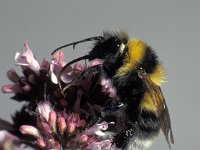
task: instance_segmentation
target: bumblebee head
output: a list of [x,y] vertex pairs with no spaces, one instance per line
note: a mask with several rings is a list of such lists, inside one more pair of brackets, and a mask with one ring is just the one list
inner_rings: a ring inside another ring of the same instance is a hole
[[88,38],[78,41],[69,43],[59,47],[55,49],[52,53],[52,55],[56,53],[57,51],[61,49],[69,46],[73,46],[73,50],[77,44],[89,41],[96,41],[94,42],[94,46],[92,49],[89,53],[89,54],[75,59],[71,61],[63,67],[59,74],[59,78],[67,67],[73,64],[78,61],[85,59],[87,59],[90,61],[96,59],[100,59],[104,60],[103,66],[105,66],[105,69],[110,71],[113,69],[118,69],[121,65],[124,58],[125,54],[128,50],[127,44],[129,39],[128,35],[127,33],[123,31],[118,31],[120,32],[104,32],[102,36],[97,36]]
[[89,60],[95,59],[96,58],[101,59],[105,59],[109,57],[121,57],[125,52],[127,48],[126,45],[128,41],[128,36],[126,32],[122,31],[118,32],[104,32],[102,38],[100,40],[96,41],[93,48],[89,53]]
[[122,56],[125,52],[127,48],[126,44],[127,44],[129,38],[127,33],[124,31],[121,31],[117,32],[104,32],[102,36],[99,36],[87,38],[82,40],[66,44],[55,49],[52,53],[52,55],[56,52],[61,49],[72,45],[74,49],[77,44],[89,41],[95,41],[94,46],[90,52],[89,53],[89,54],[84,57],[80,57],[83,59],[83,58],[85,59],[92,60],[97,58],[100,59],[105,59],[109,57],[109,56],[113,56],[116,58]]

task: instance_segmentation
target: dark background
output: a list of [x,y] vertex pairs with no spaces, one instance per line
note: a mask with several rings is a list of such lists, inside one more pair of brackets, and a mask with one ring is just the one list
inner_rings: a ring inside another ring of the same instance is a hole
[[[200,73],[199,69],[200,45],[200,16],[200,1],[196,0],[167,0],[169,1],[153,0],[149,1],[145,0],[131,0],[127,1],[115,0],[105,0],[97,1],[91,0],[79,1],[75,0],[71,1],[62,0],[58,1],[52,0],[35,1],[21,0],[14,1],[8,0],[0,0],[0,80],[0,86],[10,82],[6,76],[6,71],[11,68],[16,68],[14,58],[15,53],[21,50],[24,41],[28,40],[29,44],[35,55],[41,61],[43,57],[50,59],[52,50],[66,43],[82,39],[87,37],[99,35],[105,30],[114,30],[123,29],[127,30],[131,37],[138,37],[146,42],[156,50],[166,69],[167,73],[167,83],[163,85],[163,90],[170,112],[175,141],[175,145],[171,146],[173,150],[193,150],[198,149],[198,145],[200,140],[199,93]],[[0,93],[0,116],[5,119],[10,120],[10,115],[20,108],[23,103],[17,103],[9,99],[12,94],[7,94]],[[74,51],[70,48],[64,50],[67,61],[87,53],[91,47],[89,43],[81,46]],[[157,140],[151,150],[168,150],[168,146],[162,134]]]

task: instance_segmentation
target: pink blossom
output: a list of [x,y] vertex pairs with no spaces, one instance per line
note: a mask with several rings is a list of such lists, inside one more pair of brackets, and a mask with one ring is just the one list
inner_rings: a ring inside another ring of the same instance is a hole
[[[56,52],[53,56],[53,60],[54,58],[58,63],[57,62],[58,66],[59,67],[61,67],[56,69],[63,69],[62,68],[66,63],[64,61],[64,53],[61,51]],[[58,72],[59,70],[56,71]]]
[[81,64],[76,63],[74,66],[74,70],[73,68],[74,73],[78,73],[84,70],[85,70],[86,66]]
[[49,64],[49,60],[48,62],[47,60],[43,58],[42,62],[40,66],[40,70],[41,69],[47,70],[45,69],[49,68],[50,62]]
[[56,65],[55,64],[55,60],[52,60],[52,63],[50,65],[50,72],[51,80],[53,83],[58,84],[58,79],[55,73],[54,74],[54,69]]
[[38,104],[37,110],[41,116],[43,116],[47,122],[49,119],[49,114],[52,110],[51,105],[49,101],[40,101]]
[[[77,63],[65,69],[61,77],[63,90],[58,87],[58,77],[61,70],[65,65],[64,56],[64,52],[57,52],[49,63],[45,58],[40,65],[37,60],[36,61],[26,41],[21,54],[17,53],[15,58],[18,65],[22,66],[23,76],[19,76],[13,69],[9,70],[7,74],[8,77],[14,84],[9,84],[2,87],[2,91],[8,93],[15,92],[13,99],[20,101],[27,101],[24,111],[18,113],[14,119],[17,125],[21,125],[20,130],[23,135],[29,134],[35,137],[29,141],[35,144],[41,149],[65,149],[98,150],[109,149],[111,146],[113,135],[107,130],[110,123],[104,121],[99,123],[95,122],[93,126],[87,125],[92,117],[100,113],[101,113],[102,107],[110,105],[116,96],[116,92],[110,81],[103,78],[99,78],[99,73],[96,77],[96,72],[94,73],[86,70],[96,65],[102,63],[97,59],[88,63],[89,65],[84,64],[84,65]],[[79,78],[79,76],[83,71],[87,72]],[[29,123],[29,119],[30,121],[30,125],[22,125],[28,123]],[[107,136],[109,132],[111,136]],[[36,114],[31,112],[36,111]],[[32,117],[34,121],[31,121]]]
[[84,132],[84,134],[89,135],[95,134],[99,136],[105,136],[105,133],[101,131],[103,130],[106,130],[108,127],[108,123],[104,121],[102,123],[96,124],[94,125],[90,128]]
[[97,59],[93,59],[95,60],[90,61],[89,67],[94,66],[101,64],[101,62]]
[[[66,64],[64,61],[64,53],[60,51],[56,52],[58,53],[55,53],[52,59],[50,66],[50,73],[52,82],[56,84],[58,83],[58,79],[57,78],[59,74],[59,73],[64,65]],[[72,67],[70,66],[67,68],[66,68],[64,72],[67,73],[71,72],[72,71]]]
[[18,51],[15,56],[15,61],[16,61],[18,65],[22,66],[26,66],[33,70],[34,71],[38,74],[40,69],[40,66],[38,62],[33,55],[32,51],[31,50],[28,45],[28,42],[25,42],[24,47],[22,49],[22,53],[21,55]]

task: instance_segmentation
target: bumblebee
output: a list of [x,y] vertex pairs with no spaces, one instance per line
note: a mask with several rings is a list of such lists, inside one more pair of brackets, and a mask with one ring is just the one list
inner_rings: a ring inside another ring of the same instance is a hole
[[102,60],[101,68],[106,76],[111,80],[113,86],[116,90],[117,96],[117,103],[112,106],[106,106],[102,111],[102,117],[113,116],[116,118],[116,123],[120,123],[118,128],[114,135],[114,139],[115,147],[127,150],[142,150],[148,148],[153,143],[154,139],[159,133],[161,129],[169,145],[174,142],[170,119],[168,109],[162,92],[160,87],[165,78],[165,72],[163,67],[154,50],[142,40],[136,38],[134,39],[130,39],[127,33],[123,31],[118,32],[104,32],[102,36],[88,38],[77,42],[70,43],[56,49],[53,53],[59,49],[72,45],[74,48],[76,44],[87,41],[95,41],[94,46],[88,55],[75,59],[68,64],[61,70],[60,75],[61,75],[67,66],[79,60],[84,59],[92,60],[97,58]]

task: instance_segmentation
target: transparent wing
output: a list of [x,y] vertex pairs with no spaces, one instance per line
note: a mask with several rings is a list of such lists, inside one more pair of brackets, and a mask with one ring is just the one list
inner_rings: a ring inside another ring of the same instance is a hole
[[147,73],[143,70],[139,70],[138,73],[139,77],[142,79],[143,79],[146,90],[150,96],[153,101],[155,105],[158,109],[157,114],[160,120],[161,126],[161,128],[168,143],[170,148],[171,148],[170,143],[174,144],[174,140],[172,131],[170,117],[168,109],[166,103],[165,99],[161,90],[160,86],[159,86],[152,82],[152,81]]

